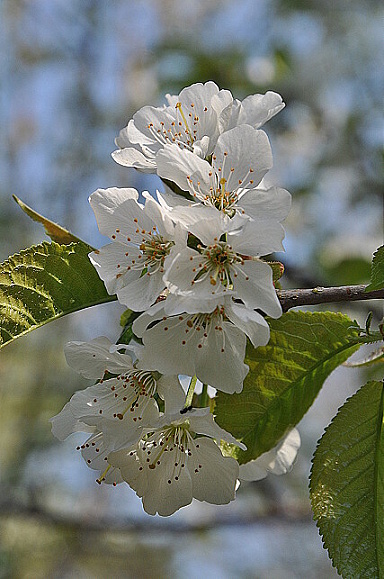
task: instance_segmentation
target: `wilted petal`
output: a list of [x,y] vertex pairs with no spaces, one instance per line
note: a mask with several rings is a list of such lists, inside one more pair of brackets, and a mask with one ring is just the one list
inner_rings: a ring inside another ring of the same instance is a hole
[[240,465],[239,476],[240,480],[250,481],[259,480],[266,477],[269,472],[278,475],[284,474],[288,472],[292,469],[295,460],[301,443],[298,430],[294,428],[290,432],[276,447],[266,452],[256,459],[242,465]]

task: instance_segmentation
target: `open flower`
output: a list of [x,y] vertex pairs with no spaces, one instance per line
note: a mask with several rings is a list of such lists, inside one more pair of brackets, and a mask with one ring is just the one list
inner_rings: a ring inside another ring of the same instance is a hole
[[254,250],[265,247],[265,240],[252,236],[253,226],[247,221],[239,230],[227,226],[236,225],[236,219],[229,220],[226,224],[217,213],[208,220],[201,220],[191,225],[190,229],[195,236],[203,242],[194,249],[187,247],[175,253],[173,259],[168,261],[168,266],[163,278],[170,292],[182,298],[186,313],[192,313],[213,311],[216,307],[218,299],[230,295],[241,300],[248,309],[258,309],[270,316],[276,318],[282,313],[273,283],[272,269],[267,263],[251,255]]
[[[77,391],[59,414],[51,419],[53,434],[61,440],[78,431],[95,433],[104,431],[103,445],[108,444],[108,450],[114,449],[139,439],[143,426],[147,426],[158,419],[159,413],[154,395],[158,394],[163,398],[168,394],[178,400],[181,408],[183,403],[179,393],[182,389],[176,376],[163,376],[156,378],[151,371],[135,369],[130,356],[117,350],[119,348],[126,349],[125,345],[115,346],[104,336],[88,342],[69,342],[64,350],[69,365],[85,377],[99,380],[99,382],[83,390]],[[106,372],[113,377],[104,378]]]
[[143,172],[157,172],[156,154],[168,143],[175,143],[181,150],[189,151],[203,158],[211,155],[219,134],[240,124],[247,124],[257,128],[261,126],[284,107],[281,96],[270,91],[263,95],[251,95],[242,101],[234,100],[229,90],[220,90],[214,82],[210,81],[204,84],[197,83],[183,89],[179,95],[166,95],[168,106],[154,107],[146,106],[139,110],[120,133],[115,142],[119,148],[112,155],[115,161],[122,165],[135,168]]
[[122,477],[136,492],[138,496],[142,498],[144,510],[149,514],[167,516],[184,506],[190,504],[193,498],[215,504],[227,504],[235,498],[235,488],[239,470],[238,462],[230,457],[224,457],[215,441],[222,440],[245,447],[215,423],[208,409],[190,411],[186,414],[166,414],[159,420],[157,425],[132,447],[113,452],[108,456],[108,461],[112,467],[119,469]]
[[[110,452],[135,444],[141,437],[144,429],[158,423],[160,415],[155,395],[159,395],[166,403],[166,407],[171,411],[178,411],[183,407],[185,400],[184,391],[176,376],[155,376],[149,371],[135,369],[130,356],[125,353],[126,345],[114,345],[104,336],[88,342],[71,342],[67,344],[65,351],[68,364],[85,377],[99,379],[98,383],[75,393],[59,414],[51,419],[53,434],[62,441],[74,432],[87,432],[91,434],[85,442],[77,447],[89,468],[99,471],[98,483],[105,482],[111,484],[117,484],[123,480],[119,471],[107,462]],[[106,379],[103,378],[106,373],[115,375]],[[137,353],[141,347],[136,347]]]
[[272,157],[268,140],[264,132],[245,125],[233,129],[223,134],[219,138],[213,154],[211,163],[186,151],[182,152],[174,145],[167,145],[157,156],[158,172],[161,177],[175,182],[180,188],[188,191],[195,201],[188,201],[167,191],[161,195],[161,201],[172,207],[172,217],[182,219],[187,227],[201,220],[204,207],[217,209],[222,215],[232,218],[236,214],[252,220],[252,234],[258,239],[266,237],[265,245],[270,247],[269,251],[278,251],[283,249],[281,243],[285,233],[281,224],[290,210],[291,196],[284,188],[272,187],[267,189],[261,185],[262,178],[272,165]]
[[[269,339],[269,326],[263,317],[258,313],[234,302],[231,298],[227,297],[211,312],[189,314],[181,311],[172,315],[166,314],[167,301],[172,302],[174,298],[169,295],[165,301],[155,305],[137,319],[133,325],[133,332],[143,340],[144,347],[140,355],[139,366],[159,371],[165,374],[175,374],[196,375],[200,381],[226,393],[240,392],[249,369],[244,362],[247,335],[255,347],[266,344]],[[183,302],[175,301],[175,305],[169,306],[172,311],[176,311],[176,305],[183,308]]]
[[247,125],[243,125],[221,134],[212,153],[211,163],[201,158],[188,151],[181,151],[176,145],[168,144],[157,154],[158,175],[176,183],[180,188],[189,192],[196,201],[215,208],[227,214],[232,216],[239,206],[239,201],[248,189],[255,189],[272,165],[272,153],[268,138],[265,132]]
[[90,253],[89,257],[110,294],[117,294],[119,301],[134,311],[143,311],[153,303],[164,288],[163,276],[165,260],[171,253],[175,245],[185,240],[186,234],[170,218],[165,207],[156,202],[148,193],[142,193],[146,200],[144,206],[138,202],[139,193],[134,189],[111,188],[106,190],[100,189],[93,193],[89,200],[96,217],[101,233],[110,237],[112,243]]
[[134,167],[143,172],[157,172],[156,154],[166,143],[174,143],[182,149],[187,149],[203,157],[212,149],[219,134],[218,116],[223,108],[229,105],[232,99],[218,100],[213,107],[213,101],[221,92],[215,83],[211,81],[204,84],[198,83],[185,88],[176,96],[167,95],[169,105],[160,107],[145,106],[136,113],[116,139],[116,144],[121,148],[112,154],[115,161],[124,166]]

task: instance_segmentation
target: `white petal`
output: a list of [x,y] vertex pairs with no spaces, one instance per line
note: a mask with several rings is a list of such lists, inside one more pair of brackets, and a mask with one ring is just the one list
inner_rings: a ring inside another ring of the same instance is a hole
[[[164,313],[167,316],[177,315],[185,313],[189,314],[198,313],[210,313],[215,310],[216,307],[221,304],[223,300],[222,296],[217,297],[213,296],[211,300],[206,297],[203,301],[199,295],[193,294],[193,292],[186,292],[185,295],[169,293],[165,301],[163,301]],[[174,287],[169,287],[170,291],[178,289]]]
[[162,375],[158,381],[157,379],[157,390],[158,394],[162,397],[165,402],[165,410],[167,414],[171,413],[176,412],[183,408],[185,401],[185,393],[176,375]]
[[89,200],[97,220],[100,232],[109,237],[114,241],[119,241],[123,244],[135,243],[138,245],[143,241],[143,234],[151,232],[155,224],[143,211],[144,207],[137,201],[138,193],[135,189],[125,189],[114,188],[107,190],[98,190],[92,194]]
[[[109,294],[113,295],[128,283],[131,283],[139,278],[145,266],[143,258],[142,252],[135,247],[129,247],[118,242],[115,242],[104,246],[100,249],[89,254],[89,259],[94,266],[98,274],[103,281]],[[140,267],[142,261],[143,265]]]
[[222,133],[231,129],[238,125],[238,119],[241,109],[241,102],[237,99],[233,99],[231,104],[230,102],[227,107],[224,108],[220,114],[219,118],[219,122],[220,132]]
[[143,311],[150,307],[155,301],[163,290],[165,286],[162,276],[162,272],[160,270],[155,273],[147,273],[139,278],[129,282],[126,281],[125,285],[119,289],[116,290],[119,302],[125,305],[134,311]]
[[106,442],[110,444],[111,450],[116,450],[130,446],[136,443],[143,436],[143,429],[151,427],[158,422],[160,416],[157,404],[152,397],[144,396],[139,396],[136,404],[127,410],[127,406],[123,411],[125,412],[121,419],[104,419],[99,427],[102,429]]
[[[167,128],[170,127],[175,117],[173,111],[170,111],[170,107],[160,107],[144,106],[134,114],[133,119],[132,128],[129,126],[129,135],[131,139],[135,138],[141,146],[145,146],[154,154],[162,147],[164,142],[163,131],[163,126]],[[135,128],[135,133],[132,132],[133,125]],[[158,129],[160,129],[161,133],[157,133]]]
[[83,423],[76,417],[74,415],[71,409],[69,401],[63,408],[61,412],[52,418],[50,420],[52,424],[52,434],[60,440],[64,440],[71,434],[75,432],[94,432],[95,428],[87,425]]
[[92,436],[80,447],[82,456],[89,468],[100,471],[100,476],[108,469],[101,481],[107,484],[118,484],[123,480],[118,469],[109,467],[107,459],[110,449],[106,444],[102,433],[97,433]]
[[167,452],[162,455],[160,464],[147,475],[148,481],[148,486],[146,492],[143,496],[143,507],[146,512],[153,515],[157,513],[162,516],[168,516],[172,514],[182,507],[191,503],[192,499],[192,484],[189,471],[186,467],[182,468],[181,465],[175,466],[181,460],[178,454],[176,462],[174,452]]
[[191,430],[198,434],[204,434],[216,440],[218,443],[222,440],[240,447],[241,449],[246,450],[246,446],[235,438],[228,432],[223,429],[215,422],[214,418],[209,409],[201,409],[197,410],[193,410],[187,415],[191,426]]
[[[162,516],[168,516],[192,501],[192,483],[186,466],[181,467],[182,457],[180,453],[170,452],[163,452],[158,463],[148,456],[146,451],[137,451],[137,457],[131,452],[125,450],[111,453],[109,457],[109,462],[119,468],[124,479],[136,492],[138,496],[142,497],[144,510],[149,514],[153,515],[157,513]],[[154,468],[149,468],[149,464],[154,464]]]
[[273,187],[266,190],[260,189],[249,190],[243,195],[239,204],[246,213],[248,215],[253,219],[282,221],[288,215],[291,204],[291,195],[284,189],[277,187]]
[[[180,321],[177,316],[161,320],[152,327],[143,332],[142,339],[145,346],[139,363],[141,368],[151,370],[157,370],[164,374],[184,374],[192,376],[195,374],[195,359],[199,338],[196,332],[192,332],[187,325],[188,317],[184,315]],[[136,333],[135,326],[133,331]]]
[[203,437],[196,439],[190,447],[191,456],[188,457],[188,468],[192,481],[192,491],[193,495],[196,499],[214,504],[226,504],[235,499],[235,486],[239,471],[239,467],[237,461],[232,458],[223,456],[218,446],[210,439]]
[[277,221],[257,219],[258,220],[250,220],[246,222],[242,230],[241,235],[237,236],[236,241],[234,239],[234,235],[228,234],[228,242],[234,247],[236,247],[236,252],[241,255],[245,255],[257,257],[267,255],[276,251],[283,251],[284,249],[282,242],[285,234],[283,226]]
[[118,136],[115,140],[116,145],[122,149],[133,146],[139,150],[140,146],[145,146],[150,147],[156,140],[151,136],[146,136],[136,128],[134,120],[130,119],[127,126],[123,128],[120,132]]
[[132,167],[144,173],[156,173],[156,165],[155,156],[146,156],[141,152],[132,147],[129,148],[119,149],[112,152],[112,157],[114,161],[123,166]]
[[144,332],[149,324],[158,319],[164,316],[163,302],[158,302],[152,306],[145,312],[138,317],[134,322],[132,328],[134,333],[138,338],[142,338]]
[[158,175],[175,183],[184,191],[190,191],[192,195],[194,190],[191,186],[188,179],[191,175],[195,175],[195,180],[201,181],[205,189],[209,189],[211,180],[209,174],[212,170],[209,163],[194,153],[187,150],[182,150],[175,144],[166,145],[158,153],[156,157]]
[[215,138],[218,133],[217,116],[216,112],[211,106],[211,102],[213,97],[218,94],[219,90],[216,84],[209,80],[206,84],[197,83],[185,88],[180,92],[179,97],[184,114],[187,119],[190,130],[194,135],[194,140],[199,140],[206,135],[211,138]]
[[194,142],[193,145],[193,152],[197,155],[203,159],[210,153],[210,141],[209,137],[206,135],[199,140]]
[[226,90],[222,90],[216,95],[214,95],[211,101],[211,106],[215,111],[217,115],[218,119],[218,128],[220,133],[227,129],[229,121],[231,117],[233,100],[233,97],[230,91]]
[[[258,184],[266,173],[272,166],[272,154],[271,149],[267,135],[263,131],[254,129],[247,125],[242,125],[234,128],[220,135],[215,148],[212,164],[219,174],[227,180],[226,189],[230,191],[238,188],[240,184],[244,187],[253,188]],[[252,175],[250,176],[250,170],[252,170]]]
[[269,326],[265,319],[261,315],[255,311],[247,308],[241,304],[237,304],[231,300],[226,301],[226,314],[230,321],[247,335],[250,339],[254,347],[263,346],[267,344],[269,340],[270,334]]
[[139,195],[138,191],[133,188],[121,188],[114,187],[106,189],[98,189],[89,197],[89,201],[94,211],[97,218],[107,212],[113,213],[122,203],[129,199],[136,201],[138,201]]
[[[244,362],[246,338],[243,332],[231,323],[214,318],[208,325],[206,331],[196,323],[192,323],[193,316],[184,314],[177,316],[166,317],[151,327],[145,329],[145,323],[150,324],[153,318],[144,314],[138,320],[144,346],[139,364],[142,369],[157,370],[165,374],[183,374],[191,376],[196,375],[202,382],[220,390],[231,393],[241,391],[244,379],[248,371],[248,367]],[[135,323],[133,329],[136,334]]]
[[89,254],[89,259],[95,267],[100,277],[104,282],[108,293],[112,295],[116,293],[120,303],[135,311],[142,311],[149,307],[157,298],[165,286],[163,279],[162,267],[159,266],[157,270],[149,271],[142,276],[145,265],[142,252],[138,249],[128,247],[116,242],[105,246],[95,252]]
[[229,393],[240,392],[243,387],[243,381],[248,372],[249,368],[244,362],[246,343],[246,339],[244,333],[229,322],[223,322],[221,326],[215,327],[211,329],[207,339],[203,342],[199,342],[202,346],[197,352],[195,364],[195,373],[202,382],[208,384],[217,389]]
[[122,477],[136,492],[139,497],[141,498],[146,491],[148,483],[146,474],[140,462],[136,457],[136,453],[132,451],[136,448],[131,446],[130,448],[112,452],[108,456],[108,463],[119,469]]
[[242,101],[238,120],[238,124],[248,124],[256,128],[258,128],[283,109],[285,105],[280,95],[269,90],[265,95],[257,94],[248,96]]
[[175,226],[171,219],[170,214],[170,210],[168,210],[160,204],[147,192],[143,192],[143,196],[145,197],[146,201],[145,205],[144,210],[145,215],[150,219],[153,224],[156,224],[156,230],[164,239],[168,241],[173,239]]
[[[169,290],[173,293],[182,295],[186,300],[189,295],[195,303],[196,296],[203,302],[210,301],[216,297],[231,293],[226,287],[219,282],[213,286],[209,275],[205,274],[203,268],[205,260],[198,252],[187,247],[179,252],[168,267],[163,279]],[[194,281],[200,271],[204,274]],[[211,310],[215,309],[214,302]]]
[[189,207],[191,204],[191,202],[181,196],[176,194],[168,187],[164,185],[164,191],[156,191],[159,204],[167,210],[171,210],[175,207],[181,206],[185,206]]
[[236,268],[237,276],[233,278],[235,292],[244,302],[247,307],[251,309],[260,309],[269,316],[277,318],[282,314],[281,306],[276,294],[272,279],[272,270],[268,264],[259,260],[246,260],[243,265]]
[[86,378],[94,378],[92,379],[102,378],[106,370],[112,373],[119,374],[129,371],[132,367],[132,361],[129,355],[109,351],[113,344],[105,337],[99,337],[89,342],[76,342],[74,341],[67,343],[64,350],[67,362],[70,366]]

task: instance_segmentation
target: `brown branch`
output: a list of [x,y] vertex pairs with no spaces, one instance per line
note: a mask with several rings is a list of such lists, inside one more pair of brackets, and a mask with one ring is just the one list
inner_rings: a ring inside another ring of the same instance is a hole
[[310,289],[278,290],[277,294],[282,306],[284,313],[291,308],[298,306],[322,304],[322,303],[345,302],[378,299],[384,299],[384,289],[367,292],[365,291],[366,285],[357,285],[353,286],[325,287],[318,287]]

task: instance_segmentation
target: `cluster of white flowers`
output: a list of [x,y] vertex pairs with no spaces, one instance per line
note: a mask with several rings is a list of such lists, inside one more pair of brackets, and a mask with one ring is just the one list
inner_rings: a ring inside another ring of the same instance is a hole
[[[66,349],[67,362],[85,377],[99,382],[76,394],[53,420],[53,434],[62,440],[75,431],[89,432],[91,436],[79,449],[90,468],[100,471],[98,482],[115,483],[126,481],[142,499],[144,508],[150,514],[170,515],[193,499],[223,505],[233,500],[238,479],[257,480],[271,471],[280,474],[287,471],[293,463],[299,444],[298,432],[294,430],[272,451],[241,467],[234,458],[221,454],[220,441],[245,449],[244,445],[217,425],[209,408],[191,408],[193,388],[197,380],[226,393],[240,392],[249,369],[244,362],[247,339],[256,347],[267,344],[270,330],[264,315],[278,318],[282,313],[273,282],[272,269],[261,257],[282,249],[284,231],[281,223],[290,209],[290,194],[279,187],[265,188],[261,182],[272,165],[272,154],[267,134],[259,128],[284,107],[279,94],[252,95],[241,101],[234,99],[228,90],[220,90],[213,82],[189,86],[176,96],[167,95],[168,105],[141,108],[120,133],[113,157],[119,164],[157,175],[164,181],[164,190],[155,197],[131,188],[98,189],[89,199],[101,233],[109,237],[112,242],[90,254],[90,259],[110,294],[116,294],[121,303],[139,314],[133,324],[133,332],[141,343],[112,345],[105,337],[87,343],[70,342]],[[178,379],[183,374],[191,379],[187,397]]]

